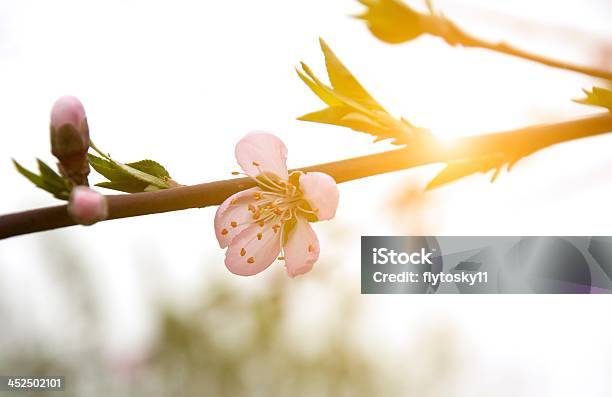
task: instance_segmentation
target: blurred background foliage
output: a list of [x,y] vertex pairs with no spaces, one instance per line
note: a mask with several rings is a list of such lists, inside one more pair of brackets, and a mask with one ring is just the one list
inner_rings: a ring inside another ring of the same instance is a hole
[[[20,329],[14,318],[17,308],[0,305],[2,324],[0,331],[0,374],[66,375],[67,391],[61,395],[76,396],[210,396],[372,396],[377,395],[454,396],[459,387],[463,355],[456,346],[457,340],[450,327],[440,324],[422,328],[415,342],[390,354],[379,355],[377,346],[386,344],[384,340],[359,338],[359,306],[354,297],[357,292],[351,284],[339,284],[330,271],[321,271],[309,277],[310,291],[327,291],[325,306],[318,310],[307,296],[304,302],[292,292],[294,285],[279,271],[269,278],[262,289],[247,291],[234,288],[220,278],[209,281],[197,304],[189,309],[178,310],[158,300],[154,305],[155,336],[147,348],[137,352],[128,349],[109,356],[102,337],[104,317],[101,313],[104,305],[92,287],[95,282],[76,249],[58,240],[43,238],[40,242],[50,254],[48,264],[52,282],[69,304],[64,309],[69,315],[59,327],[64,336],[60,349],[49,343],[45,336]],[[300,311],[327,310],[327,323],[302,321]],[[46,307],[30,308],[23,306],[24,310],[44,311]],[[330,263],[319,263],[320,268],[329,268]],[[363,343],[371,345],[364,350]]]

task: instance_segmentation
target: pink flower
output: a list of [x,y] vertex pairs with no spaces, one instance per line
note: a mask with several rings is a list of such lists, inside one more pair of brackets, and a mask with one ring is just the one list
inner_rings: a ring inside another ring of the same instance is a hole
[[54,104],[51,113],[51,120],[50,125],[52,153],[58,158],[60,171],[62,175],[69,179],[75,185],[86,185],[89,172],[89,165],[87,159],[87,152],[90,144],[87,120],[84,108],[80,101],[76,97],[70,96],[65,96],[58,99]]
[[245,276],[254,275],[266,269],[277,259],[284,260],[287,273],[291,277],[305,273],[311,270],[319,255],[319,243],[316,235],[309,223],[333,218],[338,205],[339,195],[336,183],[331,176],[318,172],[292,172],[289,176],[286,165],[287,149],[281,140],[273,134],[262,132],[252,132],[240,140],[236,146],[235,153],[236,158],[243,171],[257,183],[256,187],[239,192],[231,196],[218,208],[215,218],[215,228],[216,236],[221,248],[228,247],[225,260],[226,267],[233,273]]
[[108,217],[108,205],[105,197],[101,194],[85,186],[77,186],[72,189],[68,206],[68,212],[70,216],[76,223],[84,225],[91,225],[97,222],[104,220]]

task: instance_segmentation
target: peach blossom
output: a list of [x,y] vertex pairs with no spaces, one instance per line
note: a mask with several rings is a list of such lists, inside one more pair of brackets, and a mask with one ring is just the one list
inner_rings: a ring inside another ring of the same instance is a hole
[[245,276],[254,275],[266,269],[277,259],[284,261],[287,274],[292,277],[309,272],[319,257],[319,241],[310,223],[333,218],[338,205],[339,195],[336,183],[332,177],[324,173],[295,171],[289,174],[286,167],[287,149],[281,140],[273,134],[262,132],[253,132],[248,134],[237,143],[235,152],[236,158],[244,173],[255,181],[258,186],[237,193],[228,198],[217,210],[214,223],[216,236],[222,249],[227,247],[225,262],[227,268],[233,273]]

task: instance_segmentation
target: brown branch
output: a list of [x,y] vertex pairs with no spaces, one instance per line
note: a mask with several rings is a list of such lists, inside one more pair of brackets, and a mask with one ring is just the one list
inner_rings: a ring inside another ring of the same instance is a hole
[[[443,18],[438,25],[438,29],[434,28],[431,33],[442,38],[451,45],[461,45],[465,47],[476,47],[486,49],[535,62],[552,67],[576,72],[599,78],[612,80],[612,71],[579,65],[553,59],[543,56],[525,51],[503,42],[497,43],[486,41],[470,34],[460,28],[453,22],[443,17],[433,16],[433,18]],[[436,26],[434,21],[431,26]]]
[[[612,131],[612,115],[608,113],[559,123],[533,126],[507,131],[462,138],[450,145],[434,142],[418,147],[410,147],[359,157],[301,168],[302,171],[318,171],[327,173],[340,183],[375,175],[436,163],[500,153],[519,158],[554,144],[605,133]],[[249,178],[238,178],[151,192],[107,196],[109,207],[109,216],[108,220],[202,207],[221,204],[228,196],[255,185]],[[59,205],[0,216],[0,239],[31,233],[55,229],[74,225],[67,212],[66,205]]]
[[472,35],[461,29],[458,25],[441,13],[434,10],[433,5],[428,1],[429,13],[418,12],[400,0],[358,0],[366,7],[366,11],[356,17],[365,21],[372,33],[382,41],[392,44],[400,43],[412,40],[423,34],[430,34],[442,38],[450,45],[459,45],[467,47],[478,47],[536,62],[553,67],[585,74],[590,76],[612,80],[612,71],[577,65],[553,59],[536,54],[530,53],[504,43],[493,43]]

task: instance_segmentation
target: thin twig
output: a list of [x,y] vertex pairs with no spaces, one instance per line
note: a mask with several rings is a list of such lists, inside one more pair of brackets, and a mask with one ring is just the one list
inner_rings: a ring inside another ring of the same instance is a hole
[[[301,168],[302,172],[318,171],[327,173],[340,183],[375,175],[416,167],[427,164],[439,163],[497,153],[502,153],[510,157],[521,157],[555,144],[581,138],[603,134],[612,131],[612,115],[608,113],[553,124],[539,125],[508,131],[462,138],[449,145],[436,142],[429,143],[424,147],[410,147],[359,157]],[[249,178],[238,178],[150,192],[107,196],[109,207],[109,215],[108,220],[209,206],[221,204],[226,198],[237,192],[255,186]],[[74,225],[67,212],[65,205],[42,208],[0,216],[0,239],[31,233],[55,229]]]
[[449,44],[454,46],[459,45],[466,47],[476,47],[486,49],[543,64],[552,67],[577,72],[594,77],[612,80],[612,71],[579,65],[549,58],[541,55],[528,52],[503,42],[496,43],[487,41],[472,35],[461,29],[453,22],[443,16],[435,15],[431,15],[429,20],[431,29],[430,33],[442,38]]
[[469,34],[442,13],[434,9],[430,1],[427,1],[428,13],[419,12],[406,4],[401,0],[358,0],[367,8],[365,12],[356,17],[365,21],[373,34],[380,39],[388,43],[395,44],[415,39],[422,34],[430,34],[441,38],[453,46],[460,45],[466,47],[478,47],[536,62],[553,67],[585,74],[590,76],[612,80],[612,71],[577,65],[566,62],[527,52],[502,42],[498,43],[490,42]]

